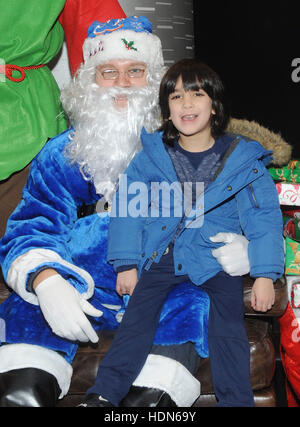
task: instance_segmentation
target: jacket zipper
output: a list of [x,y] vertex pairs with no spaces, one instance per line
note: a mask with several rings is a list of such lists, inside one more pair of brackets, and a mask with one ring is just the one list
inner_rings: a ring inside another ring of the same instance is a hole
[[142,268],[142,269],[149,270],[149,269],[158,255],[159,254],[155,251],[145,262]]

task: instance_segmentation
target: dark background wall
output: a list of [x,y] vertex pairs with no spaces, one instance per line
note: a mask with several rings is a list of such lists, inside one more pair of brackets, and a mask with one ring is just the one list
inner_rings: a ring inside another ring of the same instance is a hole
[[300,34],[299,17],[297,11],[296,2],[289,0],[283,2],[253,1],[244,0],[240,1],[226,0],[218,2],[194,0],[195,56],[213,67],[222,77],[230,96],[232,113],[234,117],[254,120],[274,131],[280,133],[294,147],[293,158],[300,158],[300,117],[299,113],[300,99],[300,58]]
[[144,15],[152,22],[153,28],[153,32],[159,36],[162,42],[163,53],[165,64],[168,67],[178,60],[184,57],[194,57],[194,39],[193,16],[193,0],[169,0],[165,1],[149,0],[118,0],[127,16],[134,15]]

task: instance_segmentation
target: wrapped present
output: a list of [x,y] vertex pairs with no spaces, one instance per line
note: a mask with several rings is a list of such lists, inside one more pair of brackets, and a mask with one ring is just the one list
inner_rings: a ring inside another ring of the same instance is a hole
[[295,309],[299,309],[300,307],[300,284],[298,283],[296,283],[292,285],[291,295],[291,299],[292,307]]
[[300,220],[300,207],[290,207],[284,206],[286,207],[282,207],[282,210],[283,218],[287,220],[291,218],[299,218]]
[[295,218],[285,218],[284,223],[284,228],[283,233],[285,237],[286,248],[285,271],[286,275],[300,276],[300,224],[299,213],[297,213]]
[[271,168],[270,167],[269,172],[274,180],[274,181],[291,183],[294,184],[299,184],[300,182],[300,161],[298,160],[292,160],[285,166],[281,168]]
[[299,276],[300,274],[300,242],[294,240],[287,236],[285,240],[286,244],[286,251],[285,270],[285,274],[288,275],[294,275]]
[[277,183],[276,186],[279,197],[280,204],[284,206],[300,206],[300,184],[282,183]]
[[300,242],[300,223],[299,212],[297,212],[295,217],[294,218],[284,217],[284,236],[289,237],[294,240]]
[[291,304],[288,304],[285,314],[279,318],[280,330],[280,350],[281,358],[287,380],[286,383],[286,392],[288,404],[289,407],[300,407],[300,331],[300,319],[296,309],[292,308]]

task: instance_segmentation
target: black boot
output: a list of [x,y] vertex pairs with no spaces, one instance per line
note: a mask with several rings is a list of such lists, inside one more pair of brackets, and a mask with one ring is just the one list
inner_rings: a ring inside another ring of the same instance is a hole
[[13,370],[0,374],[0,407],[55,407],[61,392],[55,377],[52,375],[42,370],[33,368],[26,368],[22,369]]
[[164,391],[158,389],[152,388],[143,387],[135,386],[131,386],[131,387],[127,395],[120,404],[120,406],[125,407],[175,407],[177,406],[168,394]]

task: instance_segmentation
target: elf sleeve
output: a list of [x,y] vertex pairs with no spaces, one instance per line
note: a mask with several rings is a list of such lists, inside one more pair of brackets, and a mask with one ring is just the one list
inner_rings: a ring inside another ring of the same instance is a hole
[[[6,179],[13,173],[22,169],[29,164],[45,144],[48,139],[67,129],[66,120],[60,100],[60,91],[53,75],[47,65],[41,68],[25,70],[25,79],[17,83],[0,73],[0,79],[5,79],[0,85],[0,180]],[[0,62],[20,67],[35,66],[49,63],[61,49],[64,38],[64,32],[57,18],[63,8],[65,0],[44,0],[40,2],[33,0],[22,2],[18,0],[11,0],[4,5],[1,1],[0,26],[1,30],[0,35]],[[13,71],[12,77],[17,79],[21,77],[20,71]]]

